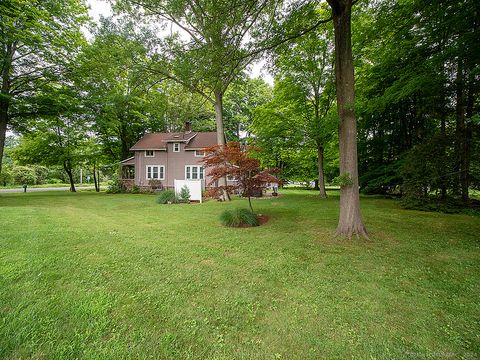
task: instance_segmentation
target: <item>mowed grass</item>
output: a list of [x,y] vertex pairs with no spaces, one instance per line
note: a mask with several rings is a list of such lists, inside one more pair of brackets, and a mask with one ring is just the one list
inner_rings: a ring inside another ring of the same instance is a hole
[[335,194],[326,200],[319,199],[313,191],[284,191],[280,198],[255,200],[253,204],[257,212],[271,216],[265,226],[245,229],[224,228],[219,224],[218,215],[224,209],[247,205],[246,200],[238,199],[229,204],[210,201],[203,204],[158,205],[150,195],[114,195],[90,193],[0,194],[0,358],[91,359],[145,358],[186,359],[325,359],[479,358],[480,351],[480,217],[401,210],[396,201],[373,198],[362,198],[363,215],[371,237],[370,241],[360,239],[342,240],[333,237],[338,215],[338,198]]

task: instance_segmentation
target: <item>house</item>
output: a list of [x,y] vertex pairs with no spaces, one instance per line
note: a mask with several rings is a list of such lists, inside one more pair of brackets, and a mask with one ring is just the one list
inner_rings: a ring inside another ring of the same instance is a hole
[[122,170],[122,183],[128,188],[134,185],[143,188],[150,187],[173,188],[175,180],[204,180],[203,188],[209,181],[201,162],[205,155],[204,148],[217,144],[217,132],[194,132],[191,128],[191,122],[186,122],[184,132],[166,133],[150,133],[145,135],[130,149],[136,155],[121,162]]

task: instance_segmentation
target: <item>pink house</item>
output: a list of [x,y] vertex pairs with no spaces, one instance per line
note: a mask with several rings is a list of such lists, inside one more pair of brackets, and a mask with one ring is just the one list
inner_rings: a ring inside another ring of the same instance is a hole
[[135,185],[142,187],[152,187],[174,188],[174,180],[204,180],[204,184],[208,184],[209,180],[202,165],[201,161],[205,155],[204,148],[210,146],[216,145],[217,141],[216,132],[195,132],[191,130],[191,124],[187,121],[184,132],[168,133],[152,133],[144,135],[130,150],[136,154],[132,157],[121,161],[122,169],[122,180],[127,187]]

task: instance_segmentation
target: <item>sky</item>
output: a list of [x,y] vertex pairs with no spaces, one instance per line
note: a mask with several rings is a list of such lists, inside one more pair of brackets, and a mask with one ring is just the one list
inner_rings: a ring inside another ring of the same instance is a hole
[[[90,6],[89,14],[95,22],[98,22],[101,16],[107,17],[113,14],[110,4],[106,1],[98,0],[87,0],[87,4]],[[273,78],[264,68],[265,62],[266,61],[262,60],[253,64],[250,71],[249,70],[250,77],[255,78],[260,77],[264,79],[268,83],[273,86]],[[91,35],[87,33],[86,36],[91,38]]]

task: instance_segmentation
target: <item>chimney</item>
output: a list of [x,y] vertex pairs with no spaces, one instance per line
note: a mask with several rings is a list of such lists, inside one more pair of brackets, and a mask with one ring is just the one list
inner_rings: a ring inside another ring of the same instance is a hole
[[192,130],[192,125],[190,121],[186,121],[185,124],[185,133],[190,133]]

